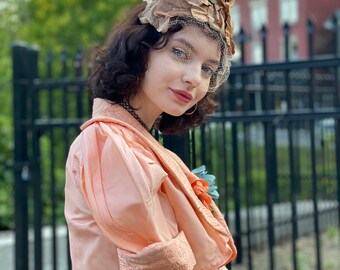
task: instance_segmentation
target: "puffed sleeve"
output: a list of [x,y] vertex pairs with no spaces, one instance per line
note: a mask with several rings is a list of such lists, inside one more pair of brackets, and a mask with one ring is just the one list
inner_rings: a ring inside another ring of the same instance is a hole
[[81,172],[82,190],[93,216],[97,223],[109,240],[113,242],[118,248],[118,253],[121,269],[194,269],[195,259],[190,246],[183,232],[174,232],[169,226],[157,194],[160,186],[167,176],[166,172],[155,161],[142,145],[138,144],[126,134],[112,124],[100,123],[94,123],[83,131],[81,144],[82,152],[82,165]]

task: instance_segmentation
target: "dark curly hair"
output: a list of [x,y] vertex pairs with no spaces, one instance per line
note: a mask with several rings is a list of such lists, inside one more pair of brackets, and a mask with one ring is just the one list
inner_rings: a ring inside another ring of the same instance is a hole
[[[118,103],[124,100],[128,102],[140,91],[142,82],[146,71],[148,67],[149,50],[161,49],[166,46],[171,36],[185,27],[188,23],[183,24],[177,23],[170,27],[167,33],[160,33],[154,27],[149,24],[141,24],[137,15],[145,8],[145,2],[135,8],[125,20],[114,29],[107,39],[106,49],[98,49],[98,54],[95,65],[95,70],[89,78],[88,83],[92,98],[101,98],[109,100],[114,103]],[[216,109],[217,105],[214,99],[214,93],[208,92],[203,99],[198,102],[197,107],[194,113],[189,115],[173,116],[163,112],[155,126],[164,134],[178,134],[199,125]],[[205,32],[208,37],[213,38],[219,37],[219,34],[210,30]],[[221,48],[222,55],[225,48]]]

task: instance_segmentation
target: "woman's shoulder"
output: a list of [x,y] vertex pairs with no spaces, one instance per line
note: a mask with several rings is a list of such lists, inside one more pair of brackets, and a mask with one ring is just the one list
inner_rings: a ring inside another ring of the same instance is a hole
[[98,119],[92,119],[90,120],[82,126],[82,132],[83,136],[89,136],[94,138],[92,139],[106,139],[111,138],[109,139],[121,138],[125,140],[137,140],[135,133],[133,129],[121,123],[110,118],[100,118]]
[[81,133],[82,138],[80,144],[86,147],[90,146],[91,147],[95,147],[97,151],[102,151],[104,147],[112,147],[112,146],[120,148],[139,156],[143,156],[147,159],[155,159],[152,148],[146,143],[145,139],[140,136],[137,131],[125,124],[121,124],[120,122],[107,121],[107,119],[97,119],[83,129]]

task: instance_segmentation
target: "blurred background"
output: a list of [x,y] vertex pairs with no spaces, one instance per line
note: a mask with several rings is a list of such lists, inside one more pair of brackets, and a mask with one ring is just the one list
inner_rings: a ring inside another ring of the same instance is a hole
[[[154,134],[160,141],[179,154],[191,168],[204,164],[217,178],[221,196],[218,202],[230,226],[239,250],[238,259],[228,268],[237,269],[301,269],[340,270],[339,202],[340,198],[340,5],[339,0],[238,0],[232,10],[236,48],[231,76],[226,84],[222,86],[217,96],[219,107],[215,115],[202,126],[178,138]],[[130,9],[141,1],[123,0],[91,1],[87,0],[0,0],[0,264],[0,269],[72,269],[68,255],[67,234],[63,212],[64,167],[69,145],[79,132],[79,126],[91,115],[91,105],[86,86],[86,78],[91,71],[96,48],[101,46],[112,28]]]

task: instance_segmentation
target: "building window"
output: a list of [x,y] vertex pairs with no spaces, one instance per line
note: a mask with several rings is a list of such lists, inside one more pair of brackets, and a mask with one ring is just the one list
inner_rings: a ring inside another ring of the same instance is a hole
[[232,23],[234,28],[233,31],[234,34],[239,34],[241,27],[241,22],[240,7],[237,5],[236,5],[231,9]]
[[263,63],[263,48],[261,43],[259,42],[253,42],[252,45],[252,59],[254,64],[259,64]]
[[262,27],[263,25],[267,25],[268,21],[268,14],[267,1],[265,0],[254,0],[249,3],[250,7],[251,19],[251,23],[253,31],[259,31]]
[[[298,43],[298,37],[295,35],[291,35],[289,39],[288,50],[289,55],[289,59],[290,61],[294,61],[299,60]],[[280,43],[281,60],[285,60],[285,42],[283,38],[281,38]]]
[[294,24],[298,22],[298,0],[280,0],[280,22],[282,25],[286,23],[287,23],[290,25]]

